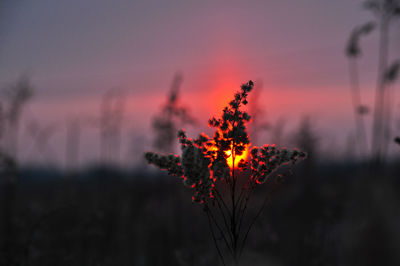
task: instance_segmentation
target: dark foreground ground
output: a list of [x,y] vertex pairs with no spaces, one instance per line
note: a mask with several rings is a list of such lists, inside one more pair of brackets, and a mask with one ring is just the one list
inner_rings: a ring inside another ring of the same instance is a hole
[[[220,265],[208,227],[207,219],[199,205],[191,203],[189,189],[184,187],[176,178],[166,176],[156,171],[141,170],[129,171],[100,167],[77,173],[67,174],[52,170],[38,169],[19,169],[15,183],[1,182],[1,204],[0,265],[69,265],[114,265]],[[311,167],[293,169],[295,174],[286,176],[281,188],[274,196],[251,233],[240,265],[400,265],[400,164],[392,164],[384,173],[371,175],[366,166],[344,163],[329,163]],[[260,187],[256,192],[251,206],[258,206],[267,189]],[[255,207],[248,214],[254,215]]]

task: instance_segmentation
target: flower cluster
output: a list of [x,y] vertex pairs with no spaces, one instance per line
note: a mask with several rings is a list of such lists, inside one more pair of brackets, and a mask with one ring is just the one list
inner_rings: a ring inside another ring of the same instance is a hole
[[[178,136],[182,152],[181,157],[174,155],[163,156],[150,152],[146,153],[145,156],[148,162],[155,165],[161,169],[167,170],[169,174],[182,178],[184,184],[194,190],[192,198],[194,202],[205,203],[214,198],[215,183],[219,180],[232,184],[235,168],[244,172],[248,167],[249,162],[243,159],[238,160],[250,146],[250,140],[246,129],[246,125],[251,119],[247,112],[240,110],[242,106],[247,104],[247,98],[248,94],[253,88],[254,82],[250,81],[241,86],[241,91],[236,93],[233,100],[223,110],[222,116],[218,119],[214,117],[209,120],[209,126],[217,128],[212,139],[203,133],[195,140],[188,138],[183,130],[179,131]],[[268,176],[280,166],[290,162],[295,163],[298,159],[306,157],[305,153],[296,150],[292,151],[285,149],[280,150],[273,146],[266,145],[259,149],[255,146],[251,151],[251,157],[250,164],[251,174],[250,181],[256,184],[264,183]]]
[[183,175],[183,169],[181,165],[181,160],[179,156],[175,155],[159,155],[155,153],[151,152],[146,152],[145,154],[145,158],[149,164],[153,164],[163,170],[167,170],[169,174],[178,177],[182,177]]
[[208,148],[211,144],[208,135],[202,134],[195,140],[186,137],[185,131],[181,130],[178,135],[182,151],[182,165],[184,173],[183,180],[184,185],[194,189],[194,193],[192,199],[193,201],[202,203],[213,197],[213,189],[215,180],[213,178],[210,170],[210,166],[212,159],[212,153],[208,153]]
[[[231,167],[235,167],[238,162],[234,161],[237,156],[241,156],[245,150],[250,144],[250,140],[246,128],[246,123],[250,121],[250,116],[247,112],[239,110],[242,105],[247,105],[247,99],[248,93],[252,90],[254,85],[252,81],[247,82],[249,83],[241,85],[241,91],[236,93],[233,100],[228,104],[230,105],[224,108],[221,118],[217,119],[214,117],[209,120],[209,126],[217,129],[214,135],[213,139],[217,153],[215,160],[211,168],[215,169],[214,174],[217,178],[223,178],[230,177],[225,174],[226,167],[229,170],[227,162],[227,158],[230,158],[231,162]],[[244,170],[245,165],[242,161],[239,165],[242,170]]]
[[298,159],[303,159],[307,156],[304,152],[296,150],[290,151],[286,148],[280,149],[276,148],[275,145],[265,145],[260,148],[256,147],[253,147],[250,152],[251,174],[251,180],[257,183],[261,184],[265,182],[270,174],[276,170],[281,166],[290,163],[295,163]]

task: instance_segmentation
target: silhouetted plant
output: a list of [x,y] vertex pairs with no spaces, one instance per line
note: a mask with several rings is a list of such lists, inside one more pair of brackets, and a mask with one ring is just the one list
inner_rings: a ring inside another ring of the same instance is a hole
[[355,28],[350,36],[346,50],[346,54],[349,60],[349,71],[350,83],[351,97],[352,101],[355,120],[357,140],[358,148],[361,154],[365,154],[368,149],[367,146],[367,137],[364,120],[363,116],[368,113],[368,107],[362,104],[359,82],[358,58],[361,56],[361,49],[359,44],[361,37],[368,35],[376,26],[374,22],[369,22],[361,26]]
[[379,31],[380,35],[379,46],[379,54],[378,73],[375,100],[374,115],[373,128],[372,145],[374,160],[378,165],[384,160],[385,152],[385,143],[387,140],[385,136],[386,127],[388,110],[390,106],[388,102],[391,93],[390,88],[386,89],[385,73],[388,67],[389,39],[389,34],[388,34],[390,23],[395,17],[400,15],[400,3],[396,0],[371,0],[365,2],[365,7],[371,11],[377,18],[379,22]]
[[1,135],[5,139],[4,147],[0,147],[0,185],[4,185],[4,191],[1,202],[3,209],[3,218],[4,234],[2,238],[2,246],[0,251],[4,251],[4,265],[17,265],[18,257],[16,253],[17,240],[16,239],[17,232],[15,222],[15,208],[17,195],[16,190],[16,185],[18,181],[18,162],[17,158],[19,131],[20,121],[23,109],[28,101],[32,97],[33,91],[28,76],[22,75],[18,80],[4,89],[4,93],[5,99],[1,106]]
[[23,109],[33,94],[32,86],[29,79],[27,75],[22,75],[16,82],[5,88],[4,92],[6,100],[4,102],[4,106],[3,110],[4,114],[4,125],[5,131],[7,138],[7,148],[8,152],[12,157],[17,158],[18,144],[19,128],[20,120],[22,113]]
[[159,114],[154,117],[152,124],[155,133],[155,137],[153,146],[160,151],[165,152],[174,152],[174,142],[176,135],[178,131],[178,128],[186,124],[194,124],[196,120],[189,114],[188,108],[184,106],[179,103],[179,90],[181,86],[183,79],[182,75],[178,72],[174,77],[167,100],[166,104],[162,108]]
[[[389,31],[390,25],[394,18],[400,17],[400,2],[397,0],[368,0],[364,2],[364,7],[372,12],[377,19],[377,24],[379,27],[379,51],[378,68],[374,107],[373,110],[373,120],[371,146],[373,164],[377,166],[381,165],[384,161],[387,153],[388,143],[390,139],[392,105],[392,87],[387,85],[393,82],[397,75],[388,75],[394,79],[387,80],[387,73],[393,74],[392,67],[389,67],[388,59],[389,49]],[[351,58],[355,58],[360,54],[360,50],[358,40],[361,36],[369,33],[374,28],[375,22],[370,22],[355,30],[351,36],[347,51],[347,55]],[[353,102],[357,102],[359,98],[356,91],[358,86],[358,81],[357,72],[353,66],[350,74],[353,81]],[[360,142],[363,136],[359,134]],[[356,60],[351,60],[354,65]],[[359,119],[357,123],[360,124]]]
[[225,266],[225,262],[220,240],[230,254],[234,262],[238,264],[239,259],[251,228],[265,207],[270,198],[268,194],[256,215],[245,228],[244,220],[250,197],[257,186],[266,182],[272,174],[281,166],[305,158],[306,153],[296,150],[280,149],[272,145],[265,145],[261,147],[252,147],[250,151],[250,161],[245,160],[245,156],[251,144],[246,128],[247,123],[251,120],[247,112],[241,110],[242,106],[248,103],[247,98],[248,94],[253,88],[253,81],[241,85],[241,91],[236,93],[233,100],[224,108],[221,118],[210,118],[208,125],[216,129],[212,139],[203,133],[195,140],[188,138],[183,130],[179,131],[178,135],[183,155],[161,155],[151,152],[144,154],[147,161],[163,170],[167,170],[169,174],[183,179],[184,185],[191,188],[193,192],[192,200],[202,205],[208,218],[210,228],[217,251]]
[[[383,79],[386,87],[387,93],[387,99],[386,103],[384,117],[385,119],[384,124],[385,126],[384,131],[385,129],[384,134],[385,140],[389,140],[393,137],[391,136],[392,128],[392,117],[393,113],[394,101],[395,98],[393,93],[392,90],[393,83],[397,80],[400,67],[400,60],[396,60],[388,67],[383,75]],[[384,144],[384,151],[386,154],[390,141],[385,141]]]

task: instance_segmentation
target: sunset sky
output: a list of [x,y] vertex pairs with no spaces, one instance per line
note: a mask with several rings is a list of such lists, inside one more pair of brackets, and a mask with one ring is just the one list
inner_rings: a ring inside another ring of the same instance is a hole
[[[71,0],[23,0],[7,1],[0,3],[0,84],[3,88],[26,72],[35,88],[35,95],[25,112],[24,121],[38,121],[42,126],[53,125],[56,129],[49,145],[49,157],[58,165],[64,165],[65,124],[72,116],[87,117],[98,117],[102,94],[112,88],[121,89],[126,97],[126,109],[122,157],[129,163],[131,154],[150,147],[151,138],[150,129],[151,119],[163,103],[175,73],[179,71],[185,77],[181,89],[181,101],[187,105],[202,124],[193,131],[204,131],[208,117],[217,114],[241,84],[251,79],[263,86],[259,101],[265,110],[269,121],[286,120],[288,135],[304,115],[311,116],[324,143],[322,148],[339,147],[343,152],[347,137],[353,130],[353,119],[348,86],[348,64],[343,50],[353,27],[374,19],[371,13],[362,9],[362,1],[337,0],[333,1],[322,0],[218,1],[160,1],[99,0],[93,1]],[[363,40],[363,55],[360,65],[364,103],[372,107],[377,57],[377,33]],[[82,132],[81,163],[98,160],[98,135],[95,126],[88,126]],[[391,59],[400,55],[400,33],[391,31]],[[28,150],[21,154],[23,160],[43,162],[47,157],[37,158]],[[135,141],[140,140],[140,145],[130,148]]]

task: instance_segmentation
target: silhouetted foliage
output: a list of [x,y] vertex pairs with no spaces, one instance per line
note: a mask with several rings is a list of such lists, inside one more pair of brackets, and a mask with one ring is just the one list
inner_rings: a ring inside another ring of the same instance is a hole
[[396,60],[386,71],[384,77],[385,82],[388,83],[392,83],[397,80],[400,67],[400,60]]
[[364,153],[367,145],[365,128],[362,116],[360,111],[361,99],[358,77],[358,69],[356,63],[356,59],[361,53],[359,41],[362,36],[367,35],[378,25],[379,33],[379,55],[377,79],[374,108],[373,109],[373,121],[371,143],[372,158],[371,163],[374,169],[380,168],[384,162],[388,151],[389,143],[391,139],[392,130],[393,94],[390,84],[394,82],[397,77],[399,65],[397,60],[389,66],[389,31],[392,21],[400,16],[400,2],[397,0],[369,0],[364,2],[364,7],[375,15],[377,22],[369,22],[360,27],[358,27],[352,32],[346,49],[346,53],[350,60],[350,74],[352,94],[352,100],[355,112],[356,124],[356,133],[358,138],[360,150]]
[[183,81],[183,77],[180,73],[176,73],[174,77],[167,100],[166,104],[162,108],[159,114],[155,116],[153,120],[152,125],[155,135],[154,144],[153,142],[154,147],[160,151],[165,152],[173,152],[177,133],[179,128],[185,125],[192,124],[196,123],[196,119],[190,115],[188,108],[184,106],[180,103],[179,98],[180,88]]
[[360,42],[361,37],[366,36],[373,31],[376,27],[376,26],[375,22],[369,22],[359,27],[356,27],[351,34],[347,45],[346,51],[346,55],[351,58],[355,58],[360,56],[361,54],[361,50],[359,42]]
[[361,26],[355,28],[350,36],[346,50],[346,54],[349,60],[349,66],[350,86],[351,96],[355,120],[355,124],[357,139],[357,147],[361,155],[365,155],[368,149],[366,127],[365,129],[364,115],[368,113],[369,109],[368,107],[362,104],[361,95],[361,91],[359,83],[359,73],[357,61],[361,54],[360,41],[361,37],[366,36],[372,32],[375,29],[376,25],[374,22],[369,22]]
[[7,152],[13,157],[17,158],[20,119],[24,108],[27,102],[32,98],[33,94],[33,89],[29,79],[27,75],[22,75],[18,80],[4,89],[4,93],[5,99],[2,106],[3,120],[4,125],[3,127],[7,141]]
[[[212,117],[209,121],[209,127],[217,128],[212,139],[203,133],[196,140],[188,139],[184,131],[180,131],[178,135],[183,155],[161,155],[151,152],[146,152],[145,157],[150,164],[154,164],[161,169],[167,170],[169,174],[182,178],[184,184],[193,190],[193,201],[202,204],[209,220],[210,229],[219,255],[225,266],[225,260],[218,240],[219,238],[237,265],[249,233],[254,223],[270,199],[270,194],[266,197],[258,213],[246,228],[243,224],[249,200],[256,186],[265,183],[275,171],[283,165],[305,158],[306,153],[296,150],[280,149],[270,145],[265,145],[259,148],[254,146],[250,151],[250,160],[241,159],[235,162],[249,148],[250,140],[245,126],[251,120],[247,112],[240,110],[243,106],[248,104],[247,98],[248,94],[253,88],[253,81],[241,85],[241,90],[234,95],[234,99],[223,109],[223,113],[220,118]],[[239,173],[243,174],[239,180]],[[227,190],[227,197],[223,194]],[[250,171],[245,173],[249,166]]]

